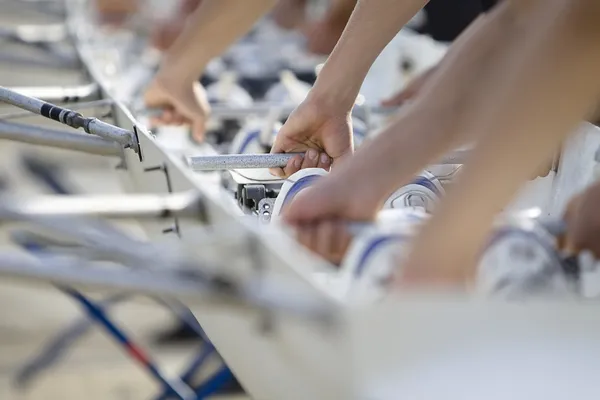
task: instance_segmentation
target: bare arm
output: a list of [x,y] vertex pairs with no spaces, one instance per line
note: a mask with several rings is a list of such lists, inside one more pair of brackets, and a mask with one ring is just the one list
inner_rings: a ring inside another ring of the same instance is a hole
[[223,52],[232,44],[250,30],[257,20],[268,12],[275,4],[277,0],[254,0],[250,1],[228,0],[204,0],[190,18],[184,30],[166,54],[162,65],[159,74],[165,76],[176,76],[183,80],[193,81],[197,80],[210,60]]
[[210,108],[206,94],[198,80],[209,61],[223,52],[230,45],[252,28],[255,22],[275,4],[276,0],[255,0],[251,1],[229,0],[203,0],[188,20],[184,29],[165,55],[159,71],[145,91],[144,98],[147,108],[162,108],[165,112],[153,119],[152,124],[191,124],[192,134],[197,141],[203,141],[207,118]]
[[362,83],[372,64],[383,49],[409,20],[426,4],[429,0],[359,0],[341,37],[320,73],[312,93],[327,103],[332,103],[350,109],[353,105]]
[[507,29],[513,28],[509,10],[505,4],[489,15],[482,16],[472,24],[454,44],[434,74],[425,85],[414,104],[407,106],[390,126],[386,127],[371,143],[366,143],[350,162],[333,171],[331,177],[337,176],[339,181],[344,181],[351,177],[370,184],[372,198],[362,200],[370,207],[377,207],[396,189],[410,180],[420,170],[453,147],[470,140],[462,122],[476,106],[479,99],[469,97],[470,89],[483,80],[502,49],[499,45]]
[[434,217],[419,236],[407,265],[414,278],[461,282],[472,273],[478,252],[498,211],[505,206],[520,187],[552,152],[557,150],[561,142],[592,109],[600,93],[600,79],[597,74],[600,67],[600,52],[597,47],[600,36],[600,25],[597,20],[600,10],[600,3],[593,0],[547,0],[539,3],[526,34],[513,41],[513,51],[504,57],[500,69],[496,69],[488,84],[476,88],[473,95],[481,100],[480,112],[469,127],[471,134],[480,133],[480,139],[458,183],[451,191]]

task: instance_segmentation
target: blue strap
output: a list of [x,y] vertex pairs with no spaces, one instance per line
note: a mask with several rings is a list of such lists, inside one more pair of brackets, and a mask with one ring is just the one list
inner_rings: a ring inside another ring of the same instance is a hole
[[258,138],[260,132],[258,131],[254,131],[249,134],[246,137],[242,143],[239,150],[240,153],[244,153],[247,148],[251,143],[254,140]]
[[413,181],[412,184],[414,184],[422,186],[430,190],[437,195],[441,195],[440,191],[430,179],[423,177],[419,177]]
[[406,240],[406,236],[399,234],[391,234],[387,235],[383,235],[375,238],[370,242],[368,247],[364,251],[356,269],[354,273],[355,278],[360,278],[364,272],[364,270],[370,257],[373,255],[375,251],[383,245],[393,241],[397,241],[401,242]]
[[293,183],[288,192],[283,202],[282,206],[284,206],[290,202],[301,190],[309,186],[317,179],[321,177],[321,175],[308,175],[299,179]]

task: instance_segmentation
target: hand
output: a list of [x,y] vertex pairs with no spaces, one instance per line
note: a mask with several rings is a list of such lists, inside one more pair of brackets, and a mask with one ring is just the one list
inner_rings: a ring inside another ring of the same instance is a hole
[[271,153],[307,152],[304,157],[300,156],[292,157],[285,168],[271,169],[271,173],[280,177],[286,177],[301,169],[318,167],[327,170],[335,163],[353,154],[353,145],[350,112],[346,111],[327,110],[327,107],[320,106],[317,101],[310,99],[310,96],[292,113],[277,135]]
[[567,225],[567,231],[565,237],[565,246],[568,251],[575,252],[586,250],[591,251],[596,258],[600,258],[600,211],[597,206],[600,202],[600,183],[597,183],[584,192],[578,195],[571,200],[568,205],[564,215],[564,219]]
[[419,94],[422,88],[429,79],[433,74],[437,67],[433,67],[428,70],[424,72],[409,82],[408,85],[395,95],[388,99],[383,101],[382,105],[386,107],[390,107],[399,106],[412,99]]
[[192,137],[199,142],[203,141],[205,132],[207,119],[210,112],[210,106],[208,102],[204,88],[197,81],[187,82],[179,82],[169,79],[163,79],[158,75],[149,86],[144,95],[146,107],[151,108],[161,108],[164,110],[160,116],[152,118],[152,124],[159,125],[175,125],[190,124],[192,127]]
[[382,204],[370,197],[372,193],[355,189],[362,184],[359,179],[346,179],[344,171],[336,176],[332,174],[321,178],[315,185],[300,192],[290,205],[284,209],[282,215],[283,221],[295,228],[298,241],[309,249],[336,265],[341,262],[352,239],[351,235],[347,228],[349,222],[366,221],[373,221]]

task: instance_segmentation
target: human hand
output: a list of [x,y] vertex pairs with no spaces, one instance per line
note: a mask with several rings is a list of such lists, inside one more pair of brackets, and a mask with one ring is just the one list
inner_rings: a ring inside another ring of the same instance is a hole
[[283,221],[294,228],[299,242],[309,249],[335,264],[339,264],[343,259],[352,239],[352,235],[348,228],[349,222],[358,222],[373,221],[381,206],[381,202],[375,200],[371,192],[356,190],[361,184],[359,179],[345,179],[345,174],[323,176],[312,186],[300,192],[292,201],[290,205],[283,209],[282,216]]
[[393,96],[383,101],[382,105],[386,107],[390,107],[399,106],[412,99],[419,94],[422,88],[433,74],[437,67],[432,67],[424,72],[420,75],[410,81],[403,89]]
[[563,217],[567,225],[567,229],[564,241],[565,249],[571,252],[577,252],[586,250],[591,251],[596,258],[600,258],[600,211],[597,206],[600,202],[600,183],[597,183],[582,193],[572,198],[567,207]]
[[293,111],[275,138],[271,153],[307,152],[303,157],[299,155],[291,158],[285,168],[271,169],[271,173],[280,177],[287,177],[301,169],[308,168],[321,168],[328,170],[333,164],[353,154],[353,144],[350,111],[337,110],[326,107],[321,107],[318,102],[309,96],[305,101]]
[[204,139],[207,119],[210,112],[210,106],[208,102],[205,90],[198,81],[187,82],[187,81],[178,82],[176,78],[171,77],[164,79],[157,75],[147,89],[144,95],[145,105],[149,108],[159,108],[163,109],[162,115],[152,118],[151,123],[154,125],[175,125],[190,124],[192,128],[192,135],[194,139],[200,142]]

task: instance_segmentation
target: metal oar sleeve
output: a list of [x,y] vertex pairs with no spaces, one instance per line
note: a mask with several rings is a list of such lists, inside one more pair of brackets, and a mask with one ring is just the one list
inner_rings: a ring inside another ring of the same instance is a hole
[[121,150],[116,143],[98,137],[50,129],[0,121],[0,139],[15,141],[37,145],[47,146],[107,156],[120,156]]
[[187,161],[194,171],[211,171],[222,170],[243,169],[266,168],[280,168],[286,166],[288,161],[294,156],[298,154],[302,155],[305,153],[283,153],[281,154],[240,154],[209,156],[190,157]]
[[94,134],[109,140],[115,141],[126,146],[133,146],[133,133],[129,131],[103,122],[94,118],[87,118],[76,112],[41,100],[36,98],[27,96],[6,88],[0,86],[0,100],[7,103],[72,127],[76,129],[83,128],[87,133]]

